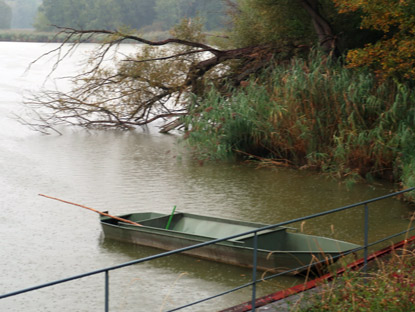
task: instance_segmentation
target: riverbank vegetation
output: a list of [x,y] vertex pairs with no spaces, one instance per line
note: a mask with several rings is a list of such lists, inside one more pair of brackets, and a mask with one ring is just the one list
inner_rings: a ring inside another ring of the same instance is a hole
[[[0,41],[6,42],[32,42],[55,43],[71,43],[75,44],[84,43],[96,43],[101,44],[107,40],[106,36],[95,36],[88,38],[84,38],[80,41],[78,37],[70,38],[68,40],[67,34],[60,32],[58,28],[54,31],[36,31],[32,29],[8,29],[4,30],[0,30]],[[161,40],[165,39],[169,37],[169,32],[163,31],[155,31],[146,33],[146,37],[152,40]]]
[[209,92],[204,100],[191,107],[186,118],[186,126],[189,130],[186,134],[187,139],[199,157],[207,159],[225,159],[236,156],[262,160],[266,163],[303,168],[317,169],[353,180],[363,177],[370,181],[379,178],[402,182],[404,186],[413,185],[415,157],[415,91],[407,84],[390,81],[379,82],[374,74],[366,70],[358,72],[343,66],[340,61],[334,61],[316,52],[309,55],[308,59],[293,58],[289,64],[277,66],[252,79],[245,82],[243,88],[229,88],[229,94],[223,94],[214,89]]
[[[31,29],[7,29],[5,30],[0,30],[0,41],[17,42],[45,42],[43,43],[52,42],[64,42],[66,38],[66,35],[61,35],[57,32],[43,32],[35,31]],[[99,42],[99,39],[94,39],[94,42]]]
[[[415,124],[414,85],[415,35],[413,1],[399,1],[373,0],[368,1],[316,0],[277,1],[273,0],[229,0],[227,10],[229,25],[214,41],[206,36],[206,18],[195,13],[200,2],[188,3],[187,9],[194,8],[171,32],[171,38],[166,40],[148,40],[132,29],[107,30],[79,30],[69,27],[61,29],[66,38],[80,42],[86,38],[106,35],[106,42],[91,57],[90,68],[85,74],[75,77],[76,85],[71,92],[46,92],[28,102],[31,107],[48,108],[50,113],[41,117],[49,128],[61,122],[86,127],[114,127],[129,129],[158,120],[163,121],[162,132],[180,129],[198,158],[206,159],[248,158],[278,165],[317,169],[351,179],[363,178],[369,180],[381,178],[400,183],[402,187],[415,186],[415,153],[414,134]],[[110,49],[127,40],[141,44],[137,53],[115,63],[114,69],[102,68],[102,61]],[[44,0],[41,9],[46,15],[56,2]],[[152,9],[164,7],[167,13],[167,2],[159,0]]]

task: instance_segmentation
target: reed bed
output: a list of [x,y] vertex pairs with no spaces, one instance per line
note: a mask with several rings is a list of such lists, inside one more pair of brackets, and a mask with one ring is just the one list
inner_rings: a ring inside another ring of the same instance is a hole
[[313,168],[353,180],[362,178],[367,179],[382,178],[401,183],[403,187],[415,186],[415,93],[409,85],[391,81],[381,82],[370,72],[344,68],[340,62],[330,60],[315,52],[309,59],[293,59],[290,64],[280,65],[245,83],[243,87],[232,89],[225,95],[212,88],[203,100],[195,101],[185,122],[189,131],[184,135],[198,157],[204,159],[223,159],[240,156],[271,160],[275,163],[306,168]]

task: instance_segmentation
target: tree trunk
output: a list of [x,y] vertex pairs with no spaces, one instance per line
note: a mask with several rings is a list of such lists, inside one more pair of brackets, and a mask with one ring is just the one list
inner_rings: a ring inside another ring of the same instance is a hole
[[332,28],[328,21],[320,14],[319,7],[319,0],[299,0],[304,9],[308,12],[312,20],[313,25],[319,40],[319,43],[323,50],[329,54],[334,54],[334,56],[338,56],[339,54],[337,47],[336,41],[336,37],[333,32]]

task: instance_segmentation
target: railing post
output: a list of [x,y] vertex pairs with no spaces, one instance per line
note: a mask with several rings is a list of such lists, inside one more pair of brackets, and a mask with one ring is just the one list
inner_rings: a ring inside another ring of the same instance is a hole
[[107,269],[105,272],[105,312],[109,312],[109,272]]
[[253,263],[252,288],[252,301],[251,299],[252,312],[256,311],[255,310],[256,300],[256,290],[257,270],[257,260],[258,238],[258,234],[256,231],[254,235],[253,248]]
[[369,205],[365,204],[364,209],[364,263],[363,272],[365,273],[367,272],[368,254],[368,245],[369,219],[369,211],[368,206]]

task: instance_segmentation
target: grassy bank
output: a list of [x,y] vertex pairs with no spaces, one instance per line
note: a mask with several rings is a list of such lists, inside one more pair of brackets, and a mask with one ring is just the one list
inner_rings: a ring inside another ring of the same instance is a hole
[[363,178],[370,180],[380,178],[401,183],[403,187],[415,186],[415,93],[410,86],[391,81],[379,82],[372,74],[344,68],[339,62],[331,62],[316,54],[307,60],[297,59],[286,65],[280,65],[265,73],[261,77],[248,82],[245,87],[232,90],[225,96],[212,89],[203,100],[198,99],[186,121],[187,126],[191,129],[185,136],[199,158],[220,159],[238,156],[248,156],[259,159],[266,159],[272,163],[320,170],[331,173],[339,177],[353,180]]
[[415,311],[415,255],[412,245],[409,249],[408,246],[403,250],[398,251],[385,261],[378,260],[377,264],[377,268],[366,274],[354,271],[347,272],[344,276],[339,277],[331,283],[322,286],[322,291],[317,295],[313,295],[303,298],[307,303],[308,308],[292,307],[292,311],[314,312],[315,311],[403,311]]

